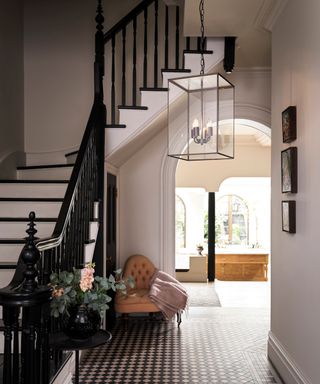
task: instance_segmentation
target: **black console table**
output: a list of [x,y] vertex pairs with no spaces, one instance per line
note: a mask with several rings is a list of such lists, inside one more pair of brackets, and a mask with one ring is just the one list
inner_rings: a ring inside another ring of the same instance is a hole
[[75,351],[76,354],[75,359],[75,384],[79,384],[79,351],[94,348],[104,344],[110,341],[112,337],[111,333],[103,330],[99,330],[96,334],[89,338],[84,340],[76,340],[70,338],[62,332],[55,333],[50,335],[50,346],[54,349],[58,350]]

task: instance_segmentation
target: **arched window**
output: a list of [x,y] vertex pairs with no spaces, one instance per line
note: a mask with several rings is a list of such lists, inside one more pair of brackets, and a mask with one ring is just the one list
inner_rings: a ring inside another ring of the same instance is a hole
[[216,242],[218,246],[231,245],[243,245],[247,246],[249,243],[249,211],[247,205],[243,199],[235,195],[225,195],[218,199],[216,205],[216,221],[215,225],[216,237]]
[[185,204],[181,198],[177,195],[176,196],[176,245],[177,249],[186,247],[186,209]]

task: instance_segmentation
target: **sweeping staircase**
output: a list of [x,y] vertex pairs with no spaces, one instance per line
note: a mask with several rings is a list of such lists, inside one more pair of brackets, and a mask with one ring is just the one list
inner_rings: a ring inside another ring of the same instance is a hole
[[[4,333],[4,359],[3,382],[8,384],[25,383],[45,384],[50,382],[48,355],[45,350],[48,346],[47,335],[43,334],[43,325],[49,323],[46,310],[32,313],[38,317],[30,322],[26,308],[32,310],[36,307],[47,308],[50,297],[50,290],[46,285],[51,272],[80,266],[88,261],[95,260],[99,274],[103,274],[104,161],[117,164],[117,157],[124,155],[129,156],[137,144],[141,145],[157,132],[153,122],[166,117],[169,79],[199,74],[201,50],[204,54],[207,73],[224,59],[224,38],[207,38],[204,47],[199,38],[184,37],[180,25],[182,10],[177,6],[168,6],[159,0],[144,0],[105,34],[103,31],[102,1],[98,0],[94,71],[95,79],[95,92],[92,110],[79,150],[65,154],[65,159],[59,164],[30,164],[18,167],[15,180],[0,180],[0,280],[3,287],[0,291],[0,303],[4,309],[4,323],[0,325]],[[105,74],[104,51],[111,64]],[[18,334],[21,330],[25,336],[20,347]],[[103,95],[104,75],[105,80],[109,95]],[[22,368],[29,363],[35,368],[30,371]],[[108,121],[103,97],[107,100]],[[57,330],[57,324],[51,324],[51,331]],[[34,341],[41,335],[42,344]],[[42,364],[33,363],[41,357]],[[27,246],[25,235],[28,223]]]

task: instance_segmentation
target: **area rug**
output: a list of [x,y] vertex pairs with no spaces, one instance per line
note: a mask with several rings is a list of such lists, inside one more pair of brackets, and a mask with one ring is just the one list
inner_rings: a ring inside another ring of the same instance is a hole
[[189,307],[221,307],[220,301],[215,289],[213,281],[212,283],[181,283],[186,289],[189,295]]

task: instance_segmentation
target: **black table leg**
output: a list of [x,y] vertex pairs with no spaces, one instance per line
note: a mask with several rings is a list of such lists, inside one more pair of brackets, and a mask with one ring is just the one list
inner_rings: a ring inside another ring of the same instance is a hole
[[76,353],[75,360],[75,384],[79,384],[79,350],[76,350],[75,353]]

